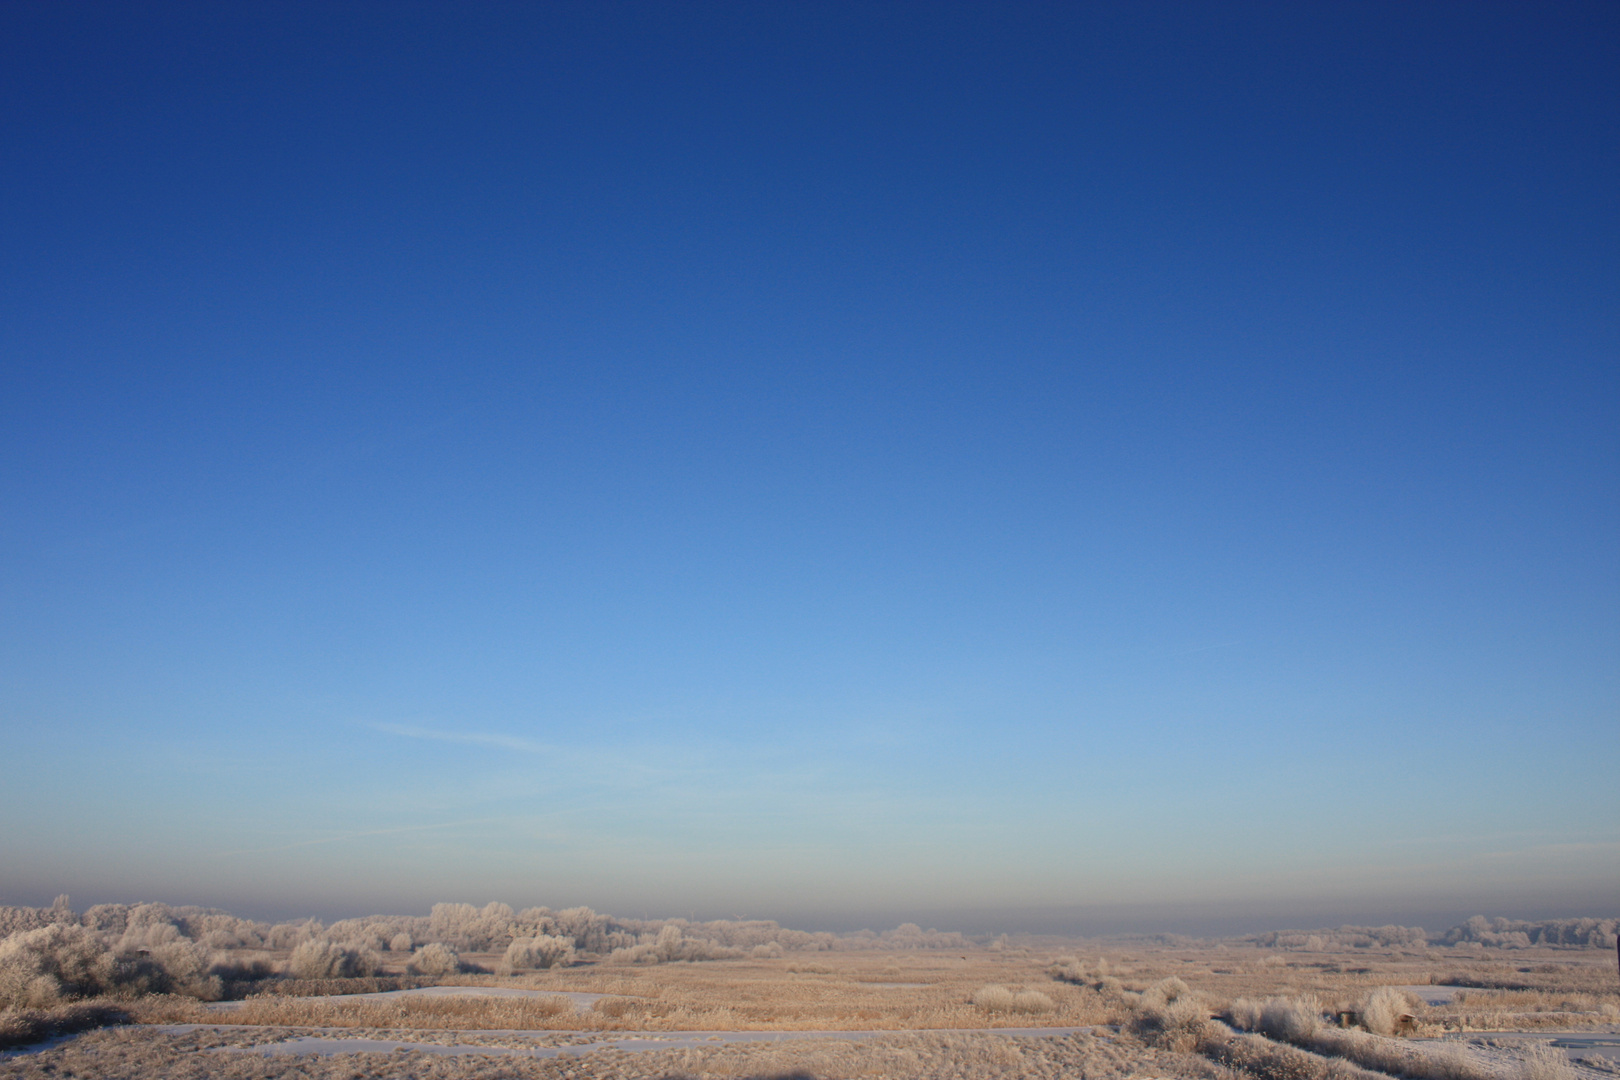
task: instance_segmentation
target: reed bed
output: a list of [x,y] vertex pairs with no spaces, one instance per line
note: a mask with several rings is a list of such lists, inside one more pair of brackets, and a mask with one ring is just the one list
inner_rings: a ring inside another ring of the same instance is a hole
[[[141,1026],[81,1034],[59,1047],[0,1060],[0,1077],[123,1076],[179,1077],[342,1076],[627,1078],[631,1076],[738,1077],[780,1075],[922,1077],[1177,1077],[1228,1080],[1560,1080],[1552,1060],[1533,1078],[1527,1065],[1484,1061],[1469,1048],[1374,1036],[1331,1026],[1325,1018],[1365,1006],[1383,986],[1415,1016],[1418,1032],[1620,1028],[1620,998],[1609,955],[1592,950],[1521,950],[1512,956],[1459,957],[1448,950],[1385,949],[1312,953],[1220,945],[1030,940],[1001,947],[942,951],[824,951],[773,958],[635,965],[582,964],[505,976],[469,971],[427,980],[384,972],[360,981],[264,980],[235,1011],[218,1011],[193,998],[161,995],[6,1013],[7,1022],[29,1039],[113,1020],[251,1026],[247,1033],[197,1032],[191,1041]],[[557,1063],[524,1058],[432,1058],[416,1053],[319,1058],[271,1059],[223,1050],[229,1044],[273,1040],[294,1029],[333,1029],[406,1041],[511,1043],[511,1032],[534,1032],[525,1045],[551,1045],[609,1032],[863,1030],[895,1033],[857,1044],[810,1041],[629,1055],[607,1050]],[[1318,1021],[1280,1038],[1234,1033],[1208,1018],[1229,1014],[1241,998],[1273,999],[1316,999],[1304,1010]],[[373,999],[313,996],[318,989],[377,990],[425,983],[536,990],[540,997],[416,996]],[[1038,1040],[954,1034],[944,1029],[1096,1026],[1096,1036]],[[1427,1007],[1398,988],[1466,984],[1453,1003]],[[608,995],[583,1012],[562,995],[571,991]]]
[[249,1044],[236,1032],[192,1032],[181,1036],[121,1027],[95,1032],[61,1046],[0,1062],[2,1080],[59,1080],[63,1077],[141,1077],[145,1080],[269,1080],[290,1077],[318,1080],[409,1077],[413,1080],[630,1080],[649,1077],[725,1080],[753,1077],[884,1078],[888,1080],[1010,1080],[1014,1078],[1112,1080],[1152,1077],[1168,1080],[1228,1080],[1229,1073],[1206,1060],[1122,1041],[1083,1035],[1035,1039],[966,1033],[901,1033],[858,1041],[814,1039],[635,1052],[601,1049],[580,1057],[545,1059],[477,1054],[449,1057],[410,1052],[287,1058],[242,1051]]

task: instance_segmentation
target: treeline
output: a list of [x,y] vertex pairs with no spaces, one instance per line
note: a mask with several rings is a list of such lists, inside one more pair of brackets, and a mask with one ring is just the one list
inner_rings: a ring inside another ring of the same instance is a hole
[[1266,948],[1317,952],[1380,947],[1400,947],[1419,948],[1428,946],[1428,936],[1422,928],[1393,925],[1366,927],[1346,925],[1336,929],[1274,931],[1252,936],[1249,940],[1259,947]]
[[1483,947],[1508,948],[1525,948],[1535,946],[1578,947],[1616,949],[1620,919],[1578,918],[1532,921],[1474,916],[1462,924],[1447,931],[1439,941],[1443,944],[1456,946],[1473,944]]
[[276,923],[244,919],[216,909],[155,903],[99,905],[75,914],[64,895],[50,908],[0,907],[0,1007],[49,1007],[65,999],[175,992],[211,1001],[273,979],[325,983],[374,977],[388,964],[426,980],[489,968],[473,965],[465,954],[500,954],[492,968],[502,974],[594,961],[609,964],[640,964],[779,957],[786,953],[849,949],[962,949],[972,944],[964,936],[905,924],[891,931],[844,934],[790,930],[768,920],[622,919],[584,907],[514,909],[506,904],[439,903],[426,916],[380,915],[341,920],[328,925],[313,919]]
[[[506,904],[439,903],[426,916],[378,915],[326,923],[313,919],[275,923],[244,919],[216,909],[155,903],[103,904],[75,914],[64,895],[48,908],[0,907],[0,1007],[48,1007],[66,999],[172,992],[209,1000],[263,988],[268,980],[326,983],[375,977],[386,967],[429,981],[468,971],[518,972],[587,962],[637,964],[773,958],[791,953],[859,949],[964,949],[975,943],[958,933],[924,929],[909,922],[891,931],[841,934],[792,930],[768,920],[622,919],[584,907],[514,909]],[[1613,949],[1618,920],[1590,918],[1531,921],[1477,916],[1432,940],[1421,928],[1394,926],[1270,932],[1246,939],[1260,948],[1323,952],[1373,948],[1526,948],[1534,946]],[[469,953],[486,957],[484,968],[471,963]]]
[[1433,945],[1468,948],[1528,948],[1532,946],[1615,949],[1620,920],[1587,917],[1530,921],[1476,916],[1432,939],[1422,928],[1391,925],[1379,927],[1342,926],[1336,929],[1273,931],[1246,938],[1258,947],[1300,951],[1327,952],[1378,947],[1424,948]]

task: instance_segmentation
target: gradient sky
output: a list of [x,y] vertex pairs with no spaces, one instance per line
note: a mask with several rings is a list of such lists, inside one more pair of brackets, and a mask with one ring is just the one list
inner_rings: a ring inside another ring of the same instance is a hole
[[270,915],[418,911],[434,900],[594,906],[623,915],[746,915],[830,928],[917,920],[958,929],[1312,925],[1342,917],[1607,914],[1620,885],[1620,7],[1596,4],[89,4],[0,5],[0,903],[161,899]]

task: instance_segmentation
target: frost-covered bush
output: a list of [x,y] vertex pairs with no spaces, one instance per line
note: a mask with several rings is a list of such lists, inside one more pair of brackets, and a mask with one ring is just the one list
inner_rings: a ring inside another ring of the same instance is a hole
[[432,940],[459,949],[476,952],[489,951],[503,946],[511,938],[515,915],[513,909],[505,903],[491,902],[481,909],[466,903],[439,903],[433,905],[429,920],[429,935]]
[[180,939],[149,949],[147,959],[161,969],[168,980],[168,991],[208,1000],[218,1000],[222,992],[222,980],[212,972],[214,954],[200,943]]
[[1052,999],[1045,993],[1034,990],[1021,990],[1014,993],[1013,1002],[1013,1008],[1015,1012],[1031,1014],[1041,1014],[1053,1012],[1056,1006]]
[[1262,1033],[1276,1039],[1293,1042],[1308,1040],[1321,1028],[1322,1018],[1319,1002],[1312,996],[1297,997],[1271,997],[1260,1003],[1242,997],[1234,1001],[1230,1009],[1233,1025],[1240,1030]]
[[120,938],[116,947],[119,952],[128,952],[154,948],[183,940],[183,936],[178,927],[171,923],[163,922],[141,924],[129,924]]
[[1088,985],[1094,981],[1084,962],[1073,956],[1061,956],[1048,967],[1047,972],[1053,979],[1078,985]]
[[516,970],[565,966],[572,963],[575,958],[575,949],[571,939],[545,935],[515,939],[508,947],[497,969],[500,974],[509,974]]
[[317,920],[310,919],[302,922],[279,923],[270,928],[265,936],[265,943],[268,948],[275,950],[292,950],[305,941],[321,937],[324,932],[323,924]]
[[1378,947],[1421,948],[1427,944],[1427,935],[1422,928],[1393,925],[1370,927],[1345,925],[1335,929],[1324,929],[1312,931],[1274,931],[1254,936],[1251,940],[1260,947],[1304,951],[1343,951]]
[[672,923],[663,925],[657,934],[632,946],[615,948],[607,959],[610,964],[651,964],[680,961],[700,961],[744,958],[747,954],[740,950],[703,938],[685,936],[682,926]]
[[1576,918],[1532,921],[1474,916],[1462,924],[1447,931],[1441,938],[1442,943],[1448,945],[1473,945],[1498,948],[1526,948],[1534,945],[1615,949],[1620,928],[1620,919]]
[[226,980],[262,980],[275,974],[276,970],[271,954],[261,951],[234,950],[215,954],[211,971]]
[[362,977],[374,974],[378,967],[377,957],[367,950],[347,948],[325,940],[316,939],[303,942],[294,949],[288,963],[288,971],[296,977],[304,979],[324,979]]
[[1263,1003],[1247,998],[1240,997],[1232,1001],[1228,1011],[1233,1027],[1240,1031],[1255,1032],[1259,1030],[1263,1007]]
[[624,942],[614,940],[617,936],[613,931],[614,921],[610,916],[599,913],[586,906],[580,906],[557,911],[553,916],[555,923],[554,935],[572,938],[578,950],[600,953],[621,946]]
[[1524,1080],[1575,1080],[1578,1075],[1563,1052],[1549,1043],[1538,1042],[1525,1047],[1521,1054],[1521,1074]]
[[1161,1009],[1177,1001],[1191,997],[1191,990],[1181,978],[1172,976],[1156,983],[1143,993],[1139,1003],[1142,1008]]
[[39,929],[53,924],[70,924],[78,921],[67,904],[67,897],[61,896],[51,908],[16,907],[0,906],[0,938],[26,931]]
[[0,1005],[16,1007],[47,1007],[62,1000],[108,994],[128,995],[149,992],[179,993],[207,1000],[216,1000],[222,991],[221,980],[212,970],[212,953],[204,946],[181,938],[147,948],[113,951],[94,932],[75,924],[54,924],[36,930],[13,935],[0,942]]
[[971,996],[971,1004],[988,1012],[1010,1012],[1013,1008],[1014,994],[1007,986],[991,985],[980,988]]
[[425,945],[416,951],[408,966],[410,971],[415,974],[436,977],[454,974],[460,970],[461,965],[459,956],[454,950],[439,941]]
[[85,912],[81,919],[81,924],[91,930],[121,935],[126,929],[130,907],[124,904],[100,904],[92,907]]
[[1385,1036],[1393,1036],[1398,1029],[1401,1017],[1411,1012],[1411,1005],[1403,993],[1390,987],[1379,987],[1370,992],[1362,1001],[1357,1011],[1362,1026],[1372,1033]]
[[1137,1012],[1132,1025],[1138,1032],[1163,1044],[1175,1045],[1177,1039],[1187,1033],[1196,1033],[1209,1018],[1209,1011],[1201,999],[1179,978],[1170,977],[1155,984],[1143,993],[1137,1003]]
[[80,926],[57,923],[11,935],[0,943],[0,1006],[47,1008],[64,998],[90,996],[104,992],[114,983],[117,974],[115,961],[109,950],[94,934]]
[[1006,986],[990,985],[981,988],[972,995],[971,1002],[978,1008],[995,1013],[1023,1013],[1036,1014],[1052,1012],[1056,1005],[1049,996],[1038,991],[1028,990],[1014,991]]

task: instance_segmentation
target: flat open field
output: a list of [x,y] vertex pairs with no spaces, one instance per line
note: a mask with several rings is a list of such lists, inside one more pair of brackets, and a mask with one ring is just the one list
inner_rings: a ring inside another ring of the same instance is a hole
[[[1147,942],[1032,940],[1007,947],[912,951],[826,951],[771,958],[630,966],[588,963],[509,976],[463,974],[437,979],[438,989],[343,995],[256,994],[240,1001],[206,1002],[157,994],[121,1005],[133,1023],[92,1031],[0,1058],[0,1077],[390,1077],[871,1076],[1205,1077],[1226,1080],[1375,1080],[1396,1075],[1418,1080],[1613,1080],[1620,1027],[1620,988],[1613,955],[1597,950],[1364,949],[1331,952],[1271,951],[1248,944],[1179,946]],[[1273,998],[1311,1001],[1322,1030],[1239,1033],[1215,1016],[1243,1027],[1244,1004]],[[1331,1018],[1355,1011],[1380,987],[1400,988],[1402,1034],[1389,1037],[1336,1028]],[[494,956],[465,957],[492,967]]]

